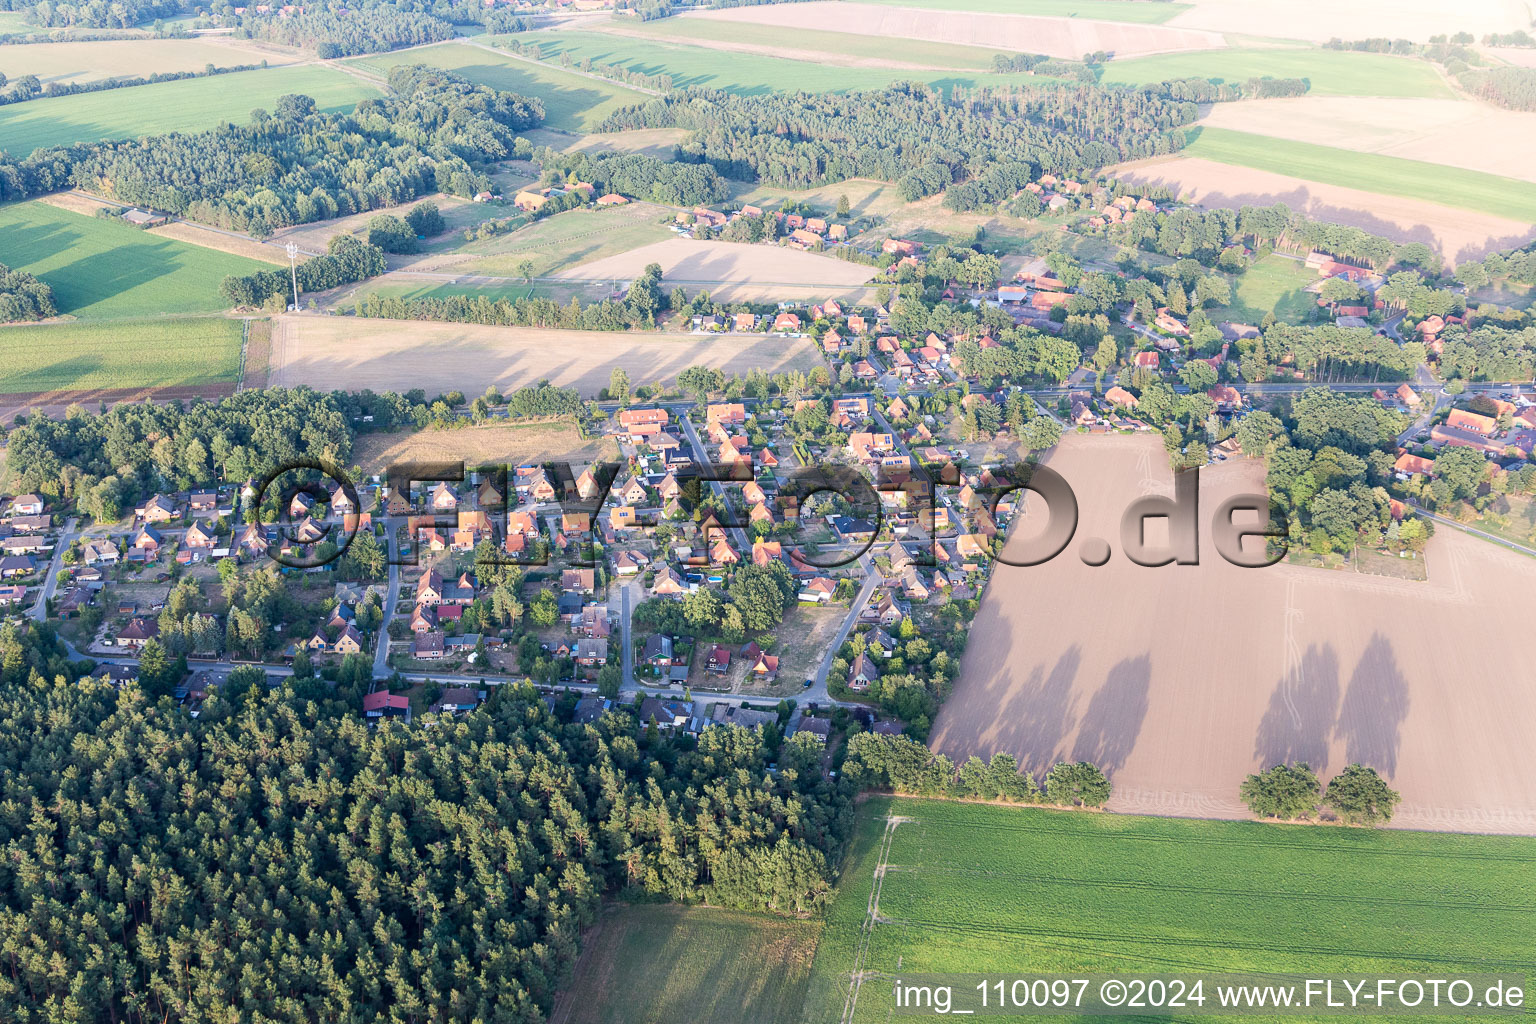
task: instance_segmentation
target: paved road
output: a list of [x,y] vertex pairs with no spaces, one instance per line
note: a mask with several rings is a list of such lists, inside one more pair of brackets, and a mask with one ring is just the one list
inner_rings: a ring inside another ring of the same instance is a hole
[[1536,549],[1522,545],[1449,518],[1430,512],[1415,504],[1414,508],[1417,514],[1486,540],[1521,554],[1536,557]]
[[46,618],[48,600],[53,596],[56,589],[58,576],[64,552],[68,549],[75,536],[76,517],[71,517],[66,522],[55,544],[47,573],[34,603],[27,611],[28,616],[37,621],[42,621]]
[[621,615],[619,637],[622,648],[622,686],[628,688],[634,687],[634,648],[631,630],[633,597],[633,591],[638,584],[632,582],[624,584],[621,588]]
[[[706,464],[711,461],[705,448],[694,428],[686,410],[679,410],[678,419],[693,450],[695,459],[699,464]],[[752,549],[752,544],[744,529],[738,527],[727,527],[727,531],[735,545],[738,554],[744,559],[748,557]],[[710,481],[710,487],[725,508],[731,507],[721,481]]]
[[398,560],[397,528],[400,520],[386,518],[384,522],[386,533],[386,549],[388,553],[388,589],[383,607],[376,647],[373,672],[375,678],[383,678],[391,674],[388,663],[389,647],[389,626],[396,611],[400,587],[400,566],[395,564]]
[[857,624],[861,613],[869,601],[874,591],[884,580],[874,567],[871,557],[867,551],[858,562],[865,575],[864,582],[854,599],[836,636],[825,653],[816,673],[814,684],[801,695],[803,700],[819,702],[831,701],[828,689],[828,678],[831,667],[842,645]]

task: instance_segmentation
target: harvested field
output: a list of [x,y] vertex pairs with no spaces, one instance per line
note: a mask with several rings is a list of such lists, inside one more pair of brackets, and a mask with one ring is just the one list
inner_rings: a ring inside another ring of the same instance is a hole
[[672,159],[675,146],[689,134],[687,130],[676,128],[643,129],[634,131],[572,135],[550,129],[540,128],[520,133],[536,147],[549,146],[563,152],[578,152],[582,151],[636,153],[667,160]]
[[665,286],[708,287],[712,297],[720,301],[737,301],[745,295],[767,295],[782,285],[798,285],[828,296],[841,296],[869,282],[877,272],[871,267],[786,247],[672,238],[591,262],[555,274],[557,278],[630,280],[638,276],[649,263],[662,265]]
[[741,7],[700,13],[697,17],[730,22],[802,30],[820,30],[1047,54],[1059,58],[1080,59],[1084,53],[1102,50],[1121,56],[1219,48],[1226,45],[1220,35],[1209,32],[1152,25],[1024,15],[954,11],[937,18],[931,10],[863,4],[838,0],[817,0],[796,4]]
[[563,461],[582,465],[601,459],[617,457],[617,447],[612,437],[582,438],[575,425],[567,421],[543,423],[497,423],[453,429],[434,429],[359,435],[353,449],[353,461],[367,473],[383,472],[390,466],[407,462],[433,462],[462,460],[469,466],[532,462]]
[[678,17],[645,22],[593,26],[596,30],[641,38],[660,38],[719,50],[763,54],[795,60],[832,63],[846,67],[991,70],[993,57],[1001,51],[975,46],[907,38],[897,50],[877,35],[800,29],[757,24],[745,39],[736,23],[686,14]]
[[1202,121],[1203,125],[1363,152],[1425,161],[1536,182],[1536,113],[1512,111],[1464,100],[1420,98],[1356,98],[1310,96],[1213,105]]
[[236,385],[232,383],[172,387],[63,389],[36,392],[0,394],[0,424],[10,424],[21,414],[42,415],[60,419],[73,404],[91,411],[126,403],[134,405],[149,403],[187,402],[198,398],[212,400],[228,397],[236,392]]
[[1419,241],[1438,249],[1451,262],[1480,258],[1490,252],[1518,247],[1536,235],[1534,224],[1414,199],[1395,197],[1192,157],[1168,157],[1122,165],[1115,172],[1128,182],[1157,184],[1178,190],[1183,200],[1212,209],[1281,203],[1317,219],[1355,226],[1401,242]]
[[856,0],[856,2],[924,8],[943,11],[969,11],[1059,17],[1089,18],[1110,21],[1142,23],[1162,23],[1189,8],[1190,4],[1163,0]]
[[[1536,564],[1443,525],[1428,547],[1428,583],[1282,566],[1247,571],[1224,562],[1210,544],[1209,516],[1232,493],[1263,493],[1263,466],[1238,460],[1202,472],[1200,565],[1150,569],[1131,564],[1121,553],[1097,571],[1085,567],[1074,550],[1031,570],[998,565],[976,620],[958,683],[935,723],[932,746],[954,757],[1009,751],[1036,772],[1063,758],[1092,760],[1105,768],[1116,785],[1111,810],[1220,819],[1246,816],[1236,790],[1246,773],[1283,761],[1306,760],[1326,779],[1354,761],[1376,767],[1404,797],[1393,826],[1438,830],[1536,834],[1536,691],[1501,643],[1453,643],[1449,638],[1522,636],[1527,628],[1523,609],[1496,597],[1536,586]],[[1120,512],[1142,493],[1171,493],[1171,475],[1158,438],[1067,436],[1049,460],[1076,490],[1081,516],[1078,538],[1118,538]]]
[[432,394],[458,389],[475,396],[494,383],[504,392],[547,378],[554,385],[577,388],[587,398],[608,385],[612,368],[622,365],[635,384],[669,381],[690,365],[708,365],[741,374],[756,367],[770,373],[818,366],[821,359],[808,339],[704,337],[636,333],[563,331],[448,323],[390,321],[336,317],[286,316],[276,319],[271,385],[404,391],[418,387]]
[[1359,0],[1341,4],[1331,0],[1193,0],[1192,6],[1169,21],[1169,26],[1205,29],[1220,32],[1324,42],[1331,38],[1358,39],[1387,35],[1423,43],[1432,35],[1467,31],[1478,37],[1491,32],[1506,32],[1529,27],[1531,14],[1525,0],[1476,0],[1452,4],[1437,0]]
[[146,77],[152,74],[194,71],[200,72],[209,64],[225,67],[259,64],[263,59],[272,65],[291,63],[297,58],[281,56],[269,49],[260,49],[231,37],[203,37],[195,39],[143,39],[45,43],[8,47],[5,53],[5,72],[12,81],[29,74],[37,76],[42,83],[82,83],[118,78]]
[[1483,52],[1500,61],[1523,67],[1536,67],[1536,48],[1506,47],[1482,47]]

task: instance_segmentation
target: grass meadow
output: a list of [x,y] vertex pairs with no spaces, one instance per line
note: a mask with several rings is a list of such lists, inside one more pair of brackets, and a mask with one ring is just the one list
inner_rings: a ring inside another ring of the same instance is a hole
[[227,308],[217,289],[225,276],[271,269],[271,265],[147,233],[123,223],[84,216],[34,200],[0,207],[0,264],[33,273],[52,287],[59,313],[85,319],[135,318],[156,315],[210,313]]
[[1311,48],[1239,48],[1156,55],[1112,61],[1105,65],[1102,82],[1138,84],[1187,77],[1215,78],[1241,82],[1256,76],[1307,78],[1310,84],[1309,95],[1333,95],[1449,98],[1455,95],[1433,66],[1425,61],[1387,55]]
[[0,393],[9,394],[68,389],[99,389],[198,385],[235,382],[238,375],[243,323],[218,316],[95,323],[66,323],[0,328]]
[[1203,129],[1179,154],[1380,194],[1405,197],[1500,216],[1529,223],[1536,222],[1536,184],[1490,174],[1409,159],[1366,153],[1210,127]]
[[273,64],[287,64],[292,60],[273,53],[202,39],[133,39],[77,42],[63,41],[10,47],[5,51],[4,70],[12,81],[26,74],[36,75],[44,85],[54,82],[87,82],[126,77],[141,77],[156,73],[202,71],[209,63],[222,67],[259,64],[264,58]]
[[[589,131],[616,108],[646,101],[650,96],[613,82],[571,73],[553,65],[543,65],[509,55],[500,55],[478,47],[450,42],[398,53],[376,55],[356,60],[359,66],[383,75],[399,64],[423,63],[453,71],[472,81],[499,89],[541,98],[546,108],[545,126],[576,132]],[[525,40],[530,37],[521,35],[514,38]]]
[[1143,24],[1160,24],[1189,9],[1192,4],[1172,2],[1149,2],[1145,0],[856,0],[865,3],[922,8],[935,10],[1082,18]]
[[354,76],[323,66],[279,67],[61,97],[39,99],[0,107],[0,148],[14,156],[25,156],[37,148],[111,139],[133,138],[176,131],[202,131],[224,122],[245,123],[254,107],[272,108],[281,95],[296,93],[311,97],[322,110],[348,110],[360,100],[379,95],[379,90]]
[[1316,274],[1299,261],[1272,254],[1255,263],[1233,281],[1231,305],[1209,311],[1214,319],[1223,319],[1259,325],[1266,313],[1273,312],[1278,319],[1291,323],[1303,322],[1315,306],[1315,295],[1303,289],[1317,281]]
[[853,1022],[886,1021],[892,1013],[889,981],[897,974],[989,972],[1074,973],[1274,972],[1320,976],[1342,974],[1532,973],[1536,968],[1531,921],[1536,919],[1536,840],[1519,838],[1105,815],[936,801],[876,799],[863,805],[858,835],[828,915],[801,1019],[809,1023],[840,1019],[868,908],[887,813],[911,818],[891,836],[875,923],[859,966],[866,972]]
[[492,276],[521,276],[520,263],[531,260],[533,277],[545,276],[672,237],[672,232],[652,215],[634,216],[621,209],[574,209],[533,222],[511,233],[460,245],[457,251],[473,255],[473,260],[454,266],[455,271]]
[[589,934],[576,974],[551,1019],[551,1024],[674,1024],[681,1021],[792,1024],[798,1020],[822,923],[668,905],[642,905],[608,909],[594,934]]

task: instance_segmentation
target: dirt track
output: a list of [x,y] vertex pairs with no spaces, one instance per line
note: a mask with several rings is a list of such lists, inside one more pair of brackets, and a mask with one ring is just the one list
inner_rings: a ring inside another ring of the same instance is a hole
[[[695,16],[740,23],[923,40],[1044,54],[1059,58],[1080,59],[1086,53],[1102,50],[1123,57],[1224,47],[1225,43],[1220,34],[1194,29],[1084,19],[888,7],[831,0],[815,0],[802,3],[738,7],[701,13]],[[899,57],[899,47],[894,43],[892,57]]]
[[455,389],[477,396],[493,383],[505,392],[546,379],[559,386],[576,387],[588,399],[608,384],[612,368],[622,365],[635,385],[670,380],[690,365],[706,365],[740,373],[759,367],[769,373],[814,367],[820,358],[808,339],[567,331],[460,324],[290,315],[275,319],[271,386],[310,385],[319,389],[398,391],[421,388],[431,395]]
[[[1445,527],[1429,545],[1429,583],[1287,566],[1242,570],[1221,560],[1209,543],[1210,519],[1228,494],[1263,491],[1261,465],[1228,462],[1203,473],[1200,566],[1133,566],[1119,550],[1119,514],[1141,493],[1171,493],[1171,477],[1158,439],[1068,436],[1049,460],[1077,492],[1082,521],[1072,546],[1057,559],[1033,569],[998,567],[974,626],[959,680],[936,723],[932,746],[956,758],[1007,750],[1036,772],[1061,758],[1093,760],[1108,769],[1116,787],[1112,810],[1198,817],[1246,817],[1236,791],[1245,774],[1283,760],[1307,760],[1325,780],[1354,760],[1377,767],[1404,796],[1394,826],[1441,830],[1536,833],[1536,692],[1523,659],[1530,612],[1508,597],[1536,587],[1536,564]],[[1090,570],[1077,557],[1077,546],[1087,537],[1108,537],[1116,551],[1108,565]]]
[[1351,225],[1400,242],[1421,242],[1438,249],[1451,263],[1480,258],[1490,252],[1517,248],[1536,235],[1536,226],[1505,218],[1404,198],[1388,196],[1190,157],[1161,157],[1118,166],[1114,173],[1128,182],[1157,184],[1176,189],[1184,200],[1208,208],[1234,208],[1246,205],[1266,206],[1280,202],[1317,220]]

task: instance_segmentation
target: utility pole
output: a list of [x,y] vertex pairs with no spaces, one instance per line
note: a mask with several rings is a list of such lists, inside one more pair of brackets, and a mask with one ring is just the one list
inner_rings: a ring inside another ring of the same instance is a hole
[[296,259],[299,252],[299,248],[296,243],[291,241],[286,244],[285,249],[290,260],[290,264],[293,292],[293,311],[299,311],[299,293],[296,276]]

